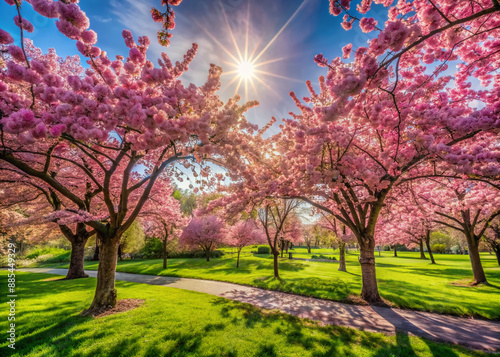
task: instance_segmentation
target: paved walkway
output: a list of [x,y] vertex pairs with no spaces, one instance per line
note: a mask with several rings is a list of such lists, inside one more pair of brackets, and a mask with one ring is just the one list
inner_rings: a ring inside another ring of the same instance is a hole
[[[332,301],[306,297],[224,282],[205,280],[149,275],[133,274],[116,272],[116,280],[164,286],[200,292],[218,296],[254,305],[262,308],[276,310],[303,318],[308,318],[324,324],[339,325],[361,330],[391,334],[398,332],[407,333],[432,340],[462,345],[474,349],[492,351],[500,351],[500,323],[485,320],[467,319],[438,314],[382,307],[350,305]],[[67,269],[33,268],[25,268],[20,271],[66,275]],[[97,271],[85,271],[90,277],[97,277]]]

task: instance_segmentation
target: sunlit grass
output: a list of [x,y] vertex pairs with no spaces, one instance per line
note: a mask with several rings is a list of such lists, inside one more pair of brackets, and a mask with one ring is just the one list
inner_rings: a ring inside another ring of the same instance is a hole
[[[171,288],[117,281],[118,298],[145,299],[145,303],[137,309],[97,319],[79,316],[80,312],[90,305],[96,282],[94,278],[65,281],[45,281],[55,276],[47,274],[17,273],[18,314],[16,350],[8,350],[6,339],[0,342],[1,356],[45,357],[56,356],[101,356],[269,356],[481,356],[487,356],[483,353],[470,351],[456,346],[436,343],[403,334],[389,336],[333,326],[322,327],[313,322],[274,312],[264,312],[252,306],[205,294]],[[6,332],[6,318],[0,321],[0,329]],[[0,271],[2,284],[6,284],[6,271]]]

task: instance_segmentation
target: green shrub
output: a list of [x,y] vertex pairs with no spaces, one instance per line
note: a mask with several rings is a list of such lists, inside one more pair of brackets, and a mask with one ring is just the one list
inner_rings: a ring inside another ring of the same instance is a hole
[[162,257],[162,246],[163,244],[161,240],[155,237],[149,237],[151,238],[146,238],[145,243],[140,252],[138,255],[142,258],[149,259],[157,259]]
[[434,244],[431,249],[435,253],[445,253],[446,249],[446,244]]
[[259,246],[257,252],[257,254],[271,254],[271,250],[270,247],[266,246]]
[[333,260],[338,260],[333,256],[329,256],[321,254],[319,255],[313,255],[312,254],[311,259],[316,259]]
[[[201,250],[197,250],[199,251],[187,251],[175,252],[169,253],[168,257],[171,258],[202,258],[206,257],[206,253]],[[223,251],[219,250],[212,250],[214,251],[210,251],[210,257],[213,258],[218,258],[222,257],[225,253]]]
[[40,256],[50,255],[53,256],[58,256],[62,254],[64,255],[68,251],[64,249],[56,247],[47,247],[43,248],[37,247],[32,250],[30,250],[28,254],[23,258],[28,259],[36,259]]

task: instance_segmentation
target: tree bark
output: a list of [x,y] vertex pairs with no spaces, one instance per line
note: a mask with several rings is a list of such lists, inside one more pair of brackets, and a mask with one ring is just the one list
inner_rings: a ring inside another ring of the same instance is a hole
[[288,254],[289,245],[289,241],[286,241],[285,244],[286,254]]
[[499,247],[495,249],[494,247],[494,252],[495,252],[498,264],[500,267],[500,247]]
[[206,260],[207,262],[210,261],[210,250],[206,250]]
[[117,296],[117,292],[115,288],[115,274],[117,262],[118,250],[120,238],[115,235],[110,237],[101,237],[100,261],[99,262],[97,277],[97,284],[94,299],[89,309],[86,310],[81,314],[86,315],[96,315],[115,306],[116,306]]
[[375,260],[375,256],[374,252],[375,244],[373,237],[361,237],[359,244],[360,248],[360,254],[359,261],[361,265],[362,275],[362,288],[361,297],[369,303],[380,303],[382,300],[379,294],[376,277]]
[[92,260],[97,261],[99,260],[99,250],[98,239],[96,236],[96,243],[94,253]]
[[239,264],[240,256],[241,248],[239,248],[237,252],[237,262],[236,267],[239,268]]
[[394,245],[394,257],[397,257],[397,245]]
[[278,263],[278,259],[279,253],[278,251],[274,251],[273,253],[274,259],[274,278],[279,278]]
[[341,271],[346,272],[346,266],[345,253],[345,249],[346,243],[344,242],[340,242],[339,245],[339,267],[338,271]]
[[307,249],[309,254],[311,254],[311,245],[309,244],[307,244]]
[[162,253],[163,257],[163,269],[166,269],[167,267],[167,237],[165,237],[163,241],[163,251]]
[[475,285],[483,283],[487,283],[487,281],[482,264],[480,259],[479,250],[479,239],[471,234],[465,234],[467,239],[469,255],[471,263],[474,278],[473,285]]
[[121,261],[123,260],[122,255],[122,251],[121,244],[119,244],[118,249],[118,256],[120,261]]
[[423,241],[422,237],[421,239],[419,239],[420,258],[421,259],[427,259],[424,252]]
[[431,248],[430,243],[430,231],[427,231],[425,238],[425,243],[431,260],[431,264],[436,264]]
[[88,238],[75,237],[71,242],[71,250],[70,265],[66,276],[63,280],[68,280],[89,277],[84,271],[84,257],[85,253],[84,251],[86,243]]
[[281,254],[281,258],[283,258],[284,250],[284,240],[280,240],[280,244],[281,242],[280,246]]

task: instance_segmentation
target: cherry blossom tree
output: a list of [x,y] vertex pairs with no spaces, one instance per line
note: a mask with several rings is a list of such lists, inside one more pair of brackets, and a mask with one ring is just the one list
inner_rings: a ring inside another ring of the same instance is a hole
[[168,179],[162,178],[157,184],[154,192],[146,204],[139,217],[144,227],[146,233],[150,236],[154,236],[158,238],[162,241],[163,248],[162,252],[163,264],[163,269],[167,269],[168,245],[174,236],[179,236],[182,231],[187,224],[189,219],[181,214],[181,203],[173,195],[174,191]]
[[254,220],[250,219],[245,220],[241,220],[237,222],[232,226],[228,228],[227,232],[226,243],[237,248],[237,260],[236,267],[239,268],[240,255],[242,248],[249,245],[254,244],[262,244],[266,242],[266,238],[263,231]]
[[[29,208],[31,212],[30,217],[15,223],[21,226],[28,224],[54,225],[50,222],[56,223],[60,231],[63,235],[71,244],[71,252],[69,268],[65,280],[89,277],[84,271],[84,249],[88,239],[96,232],[92,229],[89,229],[82,220],[76,222],[72,213],[71,223],[64,219],[63,207],[78,211],[76,207],[62,197],[49,186],[35,180],[31,177],[18,170],[8,167],[3,168],[0,162],[0,171],[2,174],[0,181],[3,185],[3,189],[0,192],[0,209],[4,209],[15,205],[23,207],[25,209]],[[78,190],[82,188],[75,185],[74,189]],[[45,235],[46,239],[54,235]]]
[[338,244],[339,250],[339,271],[347,272],[345,256],[346,252],[346,244],[354,242],[355,238],[351,231],[347,229],[345,225],[338,222],[336,218],[332,216],[329,216],[321,212],[321,218],[318,224],[321,228],[330,231],[334,235],[333,240]]
[[[20,46],[12,45],[12,35],[3,30],[0,34],[0,43],[8,54],[0,74],[0,90],[1,134],[0,161],[47,185],[78,208],[76,213],[66,210],[62,214],[83,222],[97,233],[101,246],[96,295],[87,313],[94,314],[116,304],[115,274],[117,255],[121,237],[137,218],[162,174],[173,175],[172,164],[178,161],[189,167],[195,160],[202,164],[205,159],[238,154],[231,152],[256,128],[245,120],[243,113],[257,103],[251,102],[239,107],[237,95],[223,104],[215,93],[220,87],[221,68],[213,65],[210,69],[207,81],[203,86],[183,85],[178,78],[186,71],[196,52],[198,46],[194,44],[181,61],[173,64],[165,53],[156,67],[147,59],[146,52],[150,43],[148,37],[139,37],[136,43],[130,31],[124,30],[122,34],[126,45],[129,49],[128,57],[119,56],[114,60],[109,59],[106,52],[96,46],[97,34],[89,29],[89,20],[77,4],[42,0],[32,0],[33,9],[43,16],[57,19],[57,28],[66,36],[75,40],[77,49],[87,60],[88,68],[83,68],[75,56],[62,61],[52,49],[46,55],[23,40],[24,32],[33,28],[22,16],[20,2],[12,1],[13,10],[17,13],[21,36]],[[72,182],[57,169],[63,163],[69,166],[65,171],[85,183],[83,192],[73,190]],[[199,184],[210,184],[209,167],[202,166]]]
[[206,255],[206,260],[210,262],[210,252],[216,249],[220,245],[225,243],[225,237],[226,235],[224,222],[218,217],[214,215],[203,216],[193,217],[182,233],[179,239],[179,243],[182,245],[194,247],[198,247],[204,251]]
[[295,245],[299,243],[303,238],[303,227],[302,223],[297,215],[293,211],[288,217],[285,222],[282,229],[280,236],[279,246],[281,251],[281,257],[283,258],[284,251],[288,255],[288,250],[291,245]]
[[[275,196],[299,198],[333,216],[356,236],[360,249],[360,261],[362,272],[362,298],[371,303],[381,302],[376,277],[374,252],[377,221],[387,198],[395,186],[408,180],[435,176],[432,162],[447,161],[464,174],[498,175],[498,148],[491,144],[496,140],[499,121],[500,104],[497,99],[500,90],[498,38],[500,34],[500,6],[497,1],[486,0],[478,2],[465,0],[450,3],[446,0],[401,2],[389,8],[387,21],[383,24],[363,16],[370,10],[371,2],[365,1],[355,10],[350,10],[351,1],[331,1],[330,9],[333,15],[345,13],[343,27],[349,30],[358,17],[353,12],[361,13],[360,26],[371,37],[368,47],[344,47],[344,57],[329,61],[321,55],[314,57],[317,64],[327,69],[326,77],[319,78],[319,92],[308,82],[309,96],[302,101],[291,93],[299,111],[283,122],[280,133],[267,139],[273,143],[260,145],[271,148],[259,157],[247,156],[248,161],[260,166],[259,171],[242,175],[251,186],[257,179],[263,192],[273,191]],[[474,90],[469,82],[477,78],[482,86]],[[474,143],[493,151],[474,150]],[[449,61],[453,61],[457,69],[450,74]],[[347,60],[353,52],[355,60]]]
[[479,253],[479,243],[489,227],[492,220],[500,215],[500,192],[487,183],[461,180],[446,180],[428,182],[420,190],[419,197],[423,200],[434,204],[436,215],[440,217],[434,221],[442,225],[462,233],[466,238],[474,279],[473,284],[487,283],[487,281],[481,261]]

